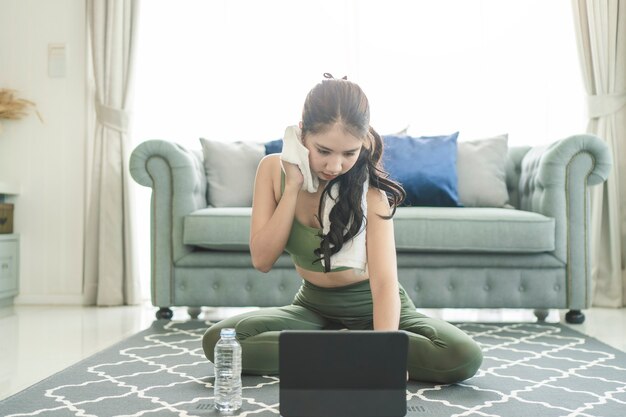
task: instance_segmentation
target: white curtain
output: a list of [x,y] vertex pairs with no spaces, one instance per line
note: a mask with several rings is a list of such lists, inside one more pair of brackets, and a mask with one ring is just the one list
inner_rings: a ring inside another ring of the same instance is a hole
[[626,0],[573,0],[573,5],[579,53],[588,100],[588,113],[589,121],[587,131],[600,137],[606,142],[612,152],[613,168],[605,184],[592,188],[591,207],[592,251],[592,274],[594,286],[593,305],[608,307],[621,307],[626,305],[626,274],[625,270],[626,256],[626,112]]
[[138,3],[134,0],[88,0],[87,4],[89,44],[93,70],[95,124],[93,137],[87,137],[91,142],[88,147],[94,151],[88,161],[87,218],[85,241],[84,291],[86,304],[107,305],[137,304],[140,300],[139,278],[136,265],[131,203],[131,180],[128,169],[128,162],[131,145],[128,135],[132,64],[134,60]]

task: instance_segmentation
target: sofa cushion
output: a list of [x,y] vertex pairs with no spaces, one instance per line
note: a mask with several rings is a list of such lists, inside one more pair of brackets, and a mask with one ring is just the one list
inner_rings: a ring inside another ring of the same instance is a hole
[[[394,217],[394,226],[397,251],[406,252],[416,251],[451,252],[532,253],[550,251],[555,249],[555,220],[536,213],[517,210],[493,208],[451,208],[399,207]],[[183,240],[185,244],[216,250],[249,251],[249,239],[251,207],[241,208],[209,208],[198,210],[185,217]]]
[[432,206],[455,207],[460,206],[457,187],[457,143],[458,131],[450,135],[413,137],[409,136],[383,136],[384,150],[382,160],[384,168],[392,179],[400,183],[406,191],[406,198],[403,205],[408,206]]
[[227,208],[206,208],[195,211],[184,217],[183,243],[187,245],[192,245],[215,250],[248,251],[249,246],[250,221],[252,208],[250,207],[231,207]]
[[[384,154],[384,163],[391,176],[404,185],[407,195],[404,206],[455,206],[478,207],[505,207],[509,197],[505,180],[505,165],[507,161],[507,134],[490,138],[456,142],[457,133],[441,136],[429,136],[414,138],[407,135],[406,129],[396,134],[383,136],[387,148]],[[200,139],[205,156],[205,169],[207,174],[209,205],[213,207],[247,206],[251,202],[255,172],[261,156],[282,152],[282,139],[271,140],[262,144],[239,142],[230,143]],[[456,168],[453,164],[456,157]]]
[[224,142],[200,138],[204,159],[205,171],[207,176],[208,192],[207,200],[209,205],[215,207],[228,207],[251,206],[256,170],[259,163],[265,154],[264,144],[248,142]]
[[506,174],[505,165],[507,160],[508,144],[508,135],[504,134],[496,137],[458,142],[457,165],[458,187],[459,200],[464,207],[505,207],[509,198],[506,182]]
[[500,208],[445,208],[405,207],[397,210],[394,220],[396,247],[398,251],[437,251],[522,253],[551,251],[555,249],[555,219],[532,212]]
[[283,142],[282,138],[280,139],[272,140],[265,143],[264,142],[265,151],[265,155],[273,154],[276,153],[280,153],[282,152]]

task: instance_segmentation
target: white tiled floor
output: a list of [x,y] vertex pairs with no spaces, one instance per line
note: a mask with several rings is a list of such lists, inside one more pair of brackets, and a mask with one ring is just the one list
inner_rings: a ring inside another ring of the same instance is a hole
[[[98,308],[94,307],[24,306],[0,310],[0,399],[13,394],[149,326],[154,319],[155,308],[146,305],[140,306]],[[586,319],[584,324],[571,327],[598,339],[622,351],[626,351],[626,309],[608,309],[594,308],[585,311]],[[442,310],[419,310],[425,314],[454,322],[469,321],[492,322],[533,322],[535,318],[531,310],[481,310],[467,309],[459,310],[446,309]],[[226,308],[205,309],[201,318],[215,320],[250,309]],[[552,310],[547,318],[549,322],[564,321],[565,311]],[[185,320],[189,318],[184,308],[174,309],[174,320]]]

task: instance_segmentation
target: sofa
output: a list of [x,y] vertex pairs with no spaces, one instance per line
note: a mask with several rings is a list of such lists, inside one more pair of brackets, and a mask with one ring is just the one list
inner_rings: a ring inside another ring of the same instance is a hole
[[[606,180],[611,167],[610,152],[602,140],[594,136],[582,134],[569,137],[541,147],[517,146],[507,148],[503,163],[508,204],[502,207],[437,207],[423,206],[399,207],[394,218],[399,280],[418,308],[532,308],[539,319],[545,318],[548,309],[567,309],[566,320],[573,323],[583,323],[585,309],[591,306],[592,291],[590,255],[590,215],[589,188]],[[288,254],[283,254],[267,274],[253,269],[248,245],[251,210],[249,206],[233,207],[210,204],[211,177],[207,175],[207,160],[213,155],[205,149],[188,149],[174,142],[165,140],[147,140],[136,147],[132,153],[129,166],[132,177],[141,185],[152,188],[150,209],[151,233],[151,298],[159,319],[171,319],[173,306],[186,306],[196,318],[202,306],[219,307],[276,306],[290,304],[301,283]],[[230,160],[229,164],[237,165],[238,160]]]

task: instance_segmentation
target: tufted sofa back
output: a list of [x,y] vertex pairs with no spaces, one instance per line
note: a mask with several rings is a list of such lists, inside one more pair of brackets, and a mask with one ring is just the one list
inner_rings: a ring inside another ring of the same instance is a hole
[[509,196],[509,203],[517,209],[521,208],[520,207],[519,183],[520,179],[522,161],[524,157],[531,148],[528,146],[520,146],[516,147],[509,147],[507,158],[505,169],[506,169],[506,183]]

